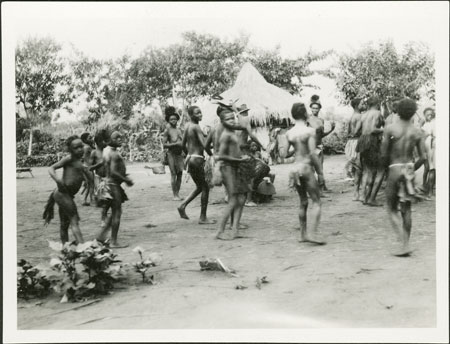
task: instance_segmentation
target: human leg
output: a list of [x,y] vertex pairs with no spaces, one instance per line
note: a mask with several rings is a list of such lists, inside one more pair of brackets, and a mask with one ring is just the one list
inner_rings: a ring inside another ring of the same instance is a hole
[[307,217],[308,199],[306,189],[307,188],[303,185],[296,185],[296,190],[299,196],[300,202],[299,212],[300,232],[300,241],[308,241],[307,238]]
[[318,228],[320,222],[321,212],[321,208],[320,193],[318,184],[314,176],[312,174],[304,179],[306,179],[306,185],[307,191],[311,199],[312,203],[310,210],[311,225],[311,229],[312,229],[308,235],[309,241],[318,244],[322,245],[326,243],[321,237]]
[[66,215],[61,207],[59,207],[60,227],[60,236],[62,244],[64,244],[69,241],[69,236],[68,231],[70,224],[70,218]]
[[376,176],[374,179],[373,187],[372,187],[368,202],[368,205],[373,206],[381,206],[383,205],[377,203],[376,201],[376,197],[379,190],[380,189],[384,179],[385,174],[385,170],[378,168],[376,172]]
[[233,209],[234,222],[232,225],[232,238],[236,238],[239,237],[240,222],[245,204],[246,200],[246,194],[237,194],[236,197],[236,204],[234,210]]
[[200,171],[200,167],[198,166],[199,162],[197,158],[192,158],[189,163],[189,172],[196,186],[196,187],[189,195],[180,205],[178,208],[177,208],[181,218],[189,219],[185,211],[187,205],[201,193],[202,193],[202,187],[201,176],[199,176]]

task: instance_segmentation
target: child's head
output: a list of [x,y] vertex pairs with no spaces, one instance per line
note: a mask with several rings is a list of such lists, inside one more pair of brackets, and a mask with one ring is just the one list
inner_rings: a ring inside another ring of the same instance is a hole
[[224,109],[220,114],[221,121],[224,127],[228,128],[229,129],[234,129],[235,123],[235,116],[234,112],[231,109],[225,108]]
[[251,141],[250,146],[250,151],[254,153],[258,151],[259,149],[258,145],[253,141]]
[[82,133],[84,134],[81,134],[80,138],[83,143],[90,145],[91,143],[91,138],[90,133],[86,132]]
[[424,116],[426,120],[427,121],[431,121],[434,117],[435,119],[435,112],[433,108],[427,107],[429,108],[426,108],[423,112]]
[[378,108],[380,103],[380,101],[378,97],[376,96],[372,96],[367,99],[367,106],[370,108]]
[[109,146],[114,147],[121,147],[123,142],[122,139],[122,135],[117,131],[116,131],[112,133],[109,142]]
[[354,98],[353,100],[352,98],[350,105],[351,103],[352,108],[356,111],[359,111],[359,106],[361,102],[362,99],[360,98]]
[[105,140],[105,134],[102,130],[96,133],[94,137],[94,141],[97,147],[102,148],[104,148],[106,145],[107,140]]
[[178,120],[179,118],[179,116],[176,111],[175,107],[171,106],[169,106],[165,108],[165,118],[166,122],[170,123],[170,117],[174,115],[178,116]]
[[392,101],[392,112],[396,114],[398,113],[398,105],[401,100],[401,98],[394,98]]
[[192,121],[197,122],[201,121],[202,118],[202,114],[200,108],[197,106],[190,106],[188,109],[188,114]]
[[178,113],[173,113],[168,117],[168,121],[166,117],[166,119],[170,125],[171,127],[175,128],[177,124],[178,120],[179,122],[180,116],[179,117]]
[[83,157],[84,152],[82,140],[76,135],[73,135],[66,139],[66,146],[69,153],[73,156],[79,158]]
[[292,117],[296,120],[302,120],[306,121],[308,116],[307,113],[307,111],[305,105],[302,103],[294,103],[292,106],[291,111]]
[[412,118],[416,112],[417,111],[417,107],[416,102],[411,99],[406,98],[401,100],[398,104],[398,114],[400,118],[404,120],[408,120]]

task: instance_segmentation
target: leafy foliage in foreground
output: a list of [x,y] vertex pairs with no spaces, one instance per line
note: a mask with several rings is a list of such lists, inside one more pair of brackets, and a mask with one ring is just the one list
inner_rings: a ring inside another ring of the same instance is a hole
[[70,301],[74,301],[78,298],[98,294],[106,294],[114,287],[114,283],[120,278],[121,266],[116,263],[120,262],[110,248],[94,240],[83,244],[67,243],[64,245],[54,242],[50,242],[50,247],[58,253],[50,262],[51,269],[56,273],[53,276],[53,288],[58,293],[63,294],[63,298],[60,302]]
[[27,261],[22,259],[18,262],[17,277],[17,296],[27,300],[33,297],[42,297],[46,296],[50,293],[51,289],[51,284],[41,269],[35,266],[33,266]]

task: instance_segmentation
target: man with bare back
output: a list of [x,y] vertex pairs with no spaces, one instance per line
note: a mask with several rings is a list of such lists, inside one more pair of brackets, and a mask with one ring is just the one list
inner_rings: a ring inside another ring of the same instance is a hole
[[[308,125],[316,130],[316,154],[319,158],[321,169],[323,172],[323,163],[324,159],[323,150],[323,145],[322,141],[324,137],[328,136],[335,128],[335,123],[332,121],[331,128],[328,132],[325,132],[324,125],[324,120],[318,116],[322,106],[318,95],[314,95],[311,97],[311,101],[310,105],[312,116],[309,116],[307,121]],[[326,186],[323,174],[321,175],[316,171],[319,179],[319,183],[321,191],[321,197],[324,197],[323,192],[329,191]]]
[[346,166],[346,170],[350,176],[352,176],[354,183],[354,192],[353,201],[360,201],[360,185],[362,172],[362,168],[361,164],[360,155],[356,150],[357,143],[359,138],[361,134],[362,118],[361,109],[361,103],[362,99],[356,98],[351,101],[351,105],[354,110],[352,115],[348,124],[348,129],[347,133],[348,137],[348,140],[345,147],[345,153],[348,160]]
[[[409,245],[412,224],[411,217],[411,202],[416,196],[414,184],[415,174],[414,172],[419,169],[426,159],[425,152],[424,135],[420,129],[415,127],[411,120],[417,109],[416,103],[410,99],[402,99],[398,105],[399,121],[386,127],[381,148],[382,165],[389,169],[386,186],[387,210],[393,228],[398,237],[399,243],[399,247],[394,254],[397,256],[409,256],[411,252]],[[414,163],[414,159],[413,154],[415,148],[420,158]]]
[[103,151],[103,162],[106,174],[104,189],[101,191],[99,196],[103,202],[107,203],[107,207],[111,209],[111,215],[107,216],[105,223],[97,237],[97,240],[105,243],[107,234],[111,229],[111,240],[110,247],[115,248],[121,248],[128,247],[128,244],[120,244],[118,241],[118,234],[122,212],[122,204],[129,199],[121,186],[122,182],[129,186],[133,186],[133,182],[126,173],[126,166],[117,148],[122,146],[123,143],[121,134],[116,131],[111,134],[109,145],[109,149]]
[[184,133],[182,141],[182,148],[187,154],[185,165],[187,167],[187,171],[191,176],[196,186],[195,190],[183,201],[177,209],[182,219],[189,219],[185,210],[188,204],[200,194],[201,194],[201,210],[199,224],[213,224],[217,221],[207,219],[207,210],[209,195],[209,186],[206,180],[205,169],[205,156],[204,158],[205,141],[204,134],[199,125],[202,118],[202,114],[200,108],[196,106],[190,106],[188,109],[188,113],[191,121],[187,126]]
[[[296,103],[292,105],[291,114],[295,121],[295,125],[287,133],[288,145],[280,152],[283,157],[288,157],[295,154],[295,161],[290,169],[289,178],[289,186],[298,192],[300,203],[299,218],[300,224],[300,242],[307,242],[319,245],[326,244],[319,234],[318,229],[321,213],[320,189],[314,174],[314,170],[320,177],[323,173],[320,161],[316,153],[316,129],[307,126],[307,111],[304,103]],[[312,201],[312,206],[310,209],[310,217],[312,220],[310,231],[307,227],[308,194]],[[291,146],[295,149],[289,154],[289,149]]]
[[371,206],[382,206],[376,202],[376,197],[382,183],[385,173],[384,167],[380,163],[380,149],[382,137],[384,121],[383,117],[379,109],[380,102],[377,96],[372,96],[367,101],[368,110],[362,117],[362,132],[357,144],[356,149],[360,154],[363,172],[361,186],[363,194],[363,204]]

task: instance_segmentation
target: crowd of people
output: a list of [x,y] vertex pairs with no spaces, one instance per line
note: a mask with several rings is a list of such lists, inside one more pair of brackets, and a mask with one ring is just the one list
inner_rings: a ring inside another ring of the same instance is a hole
[[[248,114],[249,110],[245,104],[238,107],[233,102],[217,99],[217,115],[221,121],[205,135],[199,124],[202,119],[201,108],[192,105],[187,110],[190,120],[183,131],[178,127],[180,117],[174,107],[167,107],[165,111],[166,126],[163,135],[163,146],[167,151],[166,157],[170,172],[173,200],[180,202],[177,208],[180,218],[188,220],[187,207],[199,194],[202,200],[198,225],[211,225],[217,222],[207,217],[210,187],[223,184],[227,205],[219,222],[215,238],[223,240],[232,240],[242,236],[241,230],[246,227],[240,223],[245,206],[256,206],[256,191],[265,183],[270,186],[276,178],[259,151],[268,151],[268,156],[273,148],[273,139],[266,148],[254,134]],[[420,128],[414,120],[417,109],[415,101],[406,98],[392,100],[392,113],[385,119],[380,111],[380,100],[374,96],[367,99],[354,99],[350,102],[354,112],[348,124],[348,139],[345,150],[348,161],[346,168],[348,176],[354,183],[353,201],[361,201],[363,205],[376,207],[381,205],[376,201],[377,194],[386,179],[386,198],[388,217],[398,238],[398,246],[394,254],[400,256],[410,255],[409,239],[411,232],[411,203],[417,199],[430,199],[433,193],[436,175],[434,159],[435,145],[434,110],[428,107],[424,112],[426,122]],[[49,173],[58,187],[50,194],[43,216],[47,224],[53,217],[54,204],[58,203],[60,220],[60,236],[63,243],[69,241],[69,226],[77,242],[82,243],[83,237],[79,227],[79,217],[74,198],[84,183],[84,206],[94,202],[101,207],[101,228],[95,239],[116,248],[127,247],[118,238],[123,203],[128,199],[121,184],[132,186],[133,182],[126,172],[126,165],[118,150],[122,145],[122,135],[118,132],[109,133],[105,130],[100,130],[94,136],[95,150],[90,133],[69,137],[66,142],[69,155],[50,167]],[[325,241],[320,232],[321,200],[329,190],[326,186],[323,168],[323,138],[331,133],[335,127],[333,122],[329,131],[324,131],[324,121],[319,115],[321,104],[318,96],[312,96],[310,103],[311,115],[303,103],[292,104],[291,115],[293,120],[286,134],[288,144],[280,148],[279,154],[284,159],[294,156],[294,163],[285,166],[289,171],[289,186],[297,192],[300,200],[299,215],[300,226],[299,241],[317,245],[324,245]],[[184,200],[179,196],[184,170],[188,173],[196,186]],[[415,173],[423,164],[424,168],[423,186],[419,188],[414,185]],[[63,168],[62,178],[57,176],[56,170]]]

